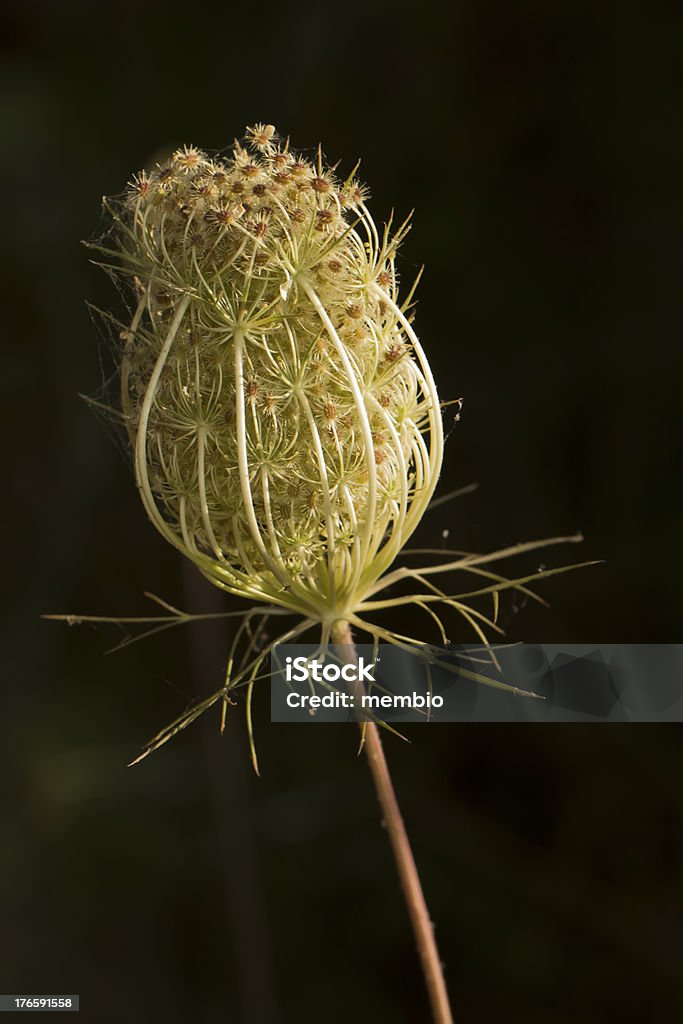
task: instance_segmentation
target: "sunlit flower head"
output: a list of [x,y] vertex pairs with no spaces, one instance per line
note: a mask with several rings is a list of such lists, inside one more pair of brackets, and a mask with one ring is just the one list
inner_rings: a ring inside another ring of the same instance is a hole
[[123,199],[109,202],[117,264],[137,293],[137,305],[121,356],[121,403],[134,454],[138,487],[148,515],[161,534],[195,563],[211,581],[230,592],[302,613],[309,619],[330,623],[351,613],[394,560],[424,514],[439,477],[443,446],[441,410],[429,364],[409,320],[412,294],[400,295],[394,257],[408,226],[377,228],[366,205],[368,194],[353,172],[344,180],[326,165],[319,150],[313,162],[292,152],[270,125],[256,124],[228,156],[214,160],[191,145],[177,150],[167,164],[136,175]]

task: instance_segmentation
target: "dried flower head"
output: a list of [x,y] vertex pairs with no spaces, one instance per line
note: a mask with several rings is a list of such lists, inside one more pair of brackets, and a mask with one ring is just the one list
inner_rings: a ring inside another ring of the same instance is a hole
[[408,225],[379,232],[365,204],[365,191],[354,177],[339,182],[319,154],[315,166],[278,145],[273,125],[256,124],[225,159],[212,160],[195,147],[180,148],[167,166],[137,176],[124,200],[110,203],[118,264],[137,290],[138,304],[121,359],[121,402],[134,451],[137,481],[146,510],[157,529],[219,587],[329,624],[352,613],[397,555],[423,515],[439,477],[443,444],[441,413],[431,370],[397,293],[394,258]]

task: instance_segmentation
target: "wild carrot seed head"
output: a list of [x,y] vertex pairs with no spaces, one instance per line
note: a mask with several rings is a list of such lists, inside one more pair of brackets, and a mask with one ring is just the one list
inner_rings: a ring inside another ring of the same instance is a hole
[[367,192],[354,176],[340,183],[319,154],[315,166],[280,144],[273,125],[256,124],[225,159],[212,159],[191,145],[180,148],[166,166],[136,175],[122,200],[108,202],[119,266],[137,292],[138,306],[126,336],[121,365],[122,406],[135,455],[137,478],[145,508],[157,528],[216,584],[232,592],[264,599],[330,622],[352,608],[390,564],[416,526],[434,490],[441,465],[442,435],[438,398],[426,358],[399,302],[393,259],[407,227],[379,232],[365,204]]

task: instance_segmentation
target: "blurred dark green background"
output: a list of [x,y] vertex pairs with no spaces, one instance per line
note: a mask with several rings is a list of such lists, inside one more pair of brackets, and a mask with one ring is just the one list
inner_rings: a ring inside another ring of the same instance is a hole
[[[221,742],[213,719],[201,722],[137,769],[124,767],[148,737],[220,678],[228,636],[223,628],[170,633],[106,657],[118,631],[40,622],[41,611],[143,614],[145,589],[200,611],[218,598],[190,575],[145,520],[128,467],[105,427],[78,397],[102,383],[97,333],[83,302],[115,306],[116,292],[78,243],[98,231],[100,201],[160,151],[187,141],[219,149],[255,120],[272,121],[302,149],[317,145],[349,169],[361,155],[377,218],[417,211],[401,260],[404,280],[425,262],[417,323],[445,398],[465,397],[462,421],[451,434],[443,490],[478,481],[478,492],[436,509],[420,535],[427,544],[448,528],[452,545],[477,550],[580,528],[587,538],[579,554],[607,563],[545,584],[551,610],[501,608],[513,640],[674,643],[680,634],[682,440],[680,315],[682,154],[683,10],[672,2],[394,4],[25,3],[3,5],[1,82],[2,316],[4,577],[0,875],[0,991],[80,992],[84,1022],[272,1024],[427,1021],[427,1009],[412,942],[366,768],[349,729],[270,726],[265,690],[256,704],[262,780],[251,775],[239,708]],[[411,746],[389,741],[388,751],[436,926],[459,1023],[683,1020],[682,736],[679,727],[477,726],[413,727]],[[576,548],[543,555],[549,565],[577,556]]]

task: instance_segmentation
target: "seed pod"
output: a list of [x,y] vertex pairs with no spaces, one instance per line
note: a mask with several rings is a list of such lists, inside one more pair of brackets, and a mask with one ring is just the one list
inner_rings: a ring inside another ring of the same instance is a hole
[[135,177],[125,198],[108,203],[119,266],[137,290],[138,303],[121,356],[121,403],[134,453],[137,482],[146,511],[158,530],[216,584],[230,592],[282,606],[327,623],[351,612],[397,555],[420,520],[433,493],[441,467],[443,440],[439,401],[427,360],[405,312],[411,296],[400,305],[394,259],[408,224],[379,232],[366,206],[367,193],[352,174],[340,182],[319,153],[315,164],[293,154],[271,125],[256,125],[225,159],[212,159],[192,146],[178,150],[166,165]]

